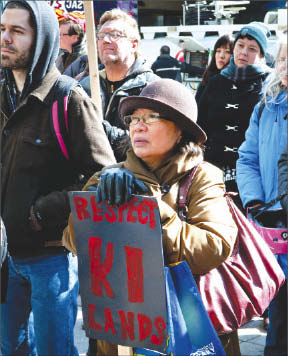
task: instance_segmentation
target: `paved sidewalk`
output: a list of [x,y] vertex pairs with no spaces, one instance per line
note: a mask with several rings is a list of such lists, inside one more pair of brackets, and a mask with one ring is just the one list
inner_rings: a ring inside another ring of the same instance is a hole
[[[240,341],[240,347],[242,356],[263,356],[264,347],[265,343],[266,336],[266,332],[263,328],[263,318],[254,318],[254,319],[240,328],[238,332]],[[77,322],[75,328],[76,345],[78,349],[80,356],[85,356],[88,348],[88,341],[82,328],[82,313],[81,309],[80,298],[78,300],[78,311]]]

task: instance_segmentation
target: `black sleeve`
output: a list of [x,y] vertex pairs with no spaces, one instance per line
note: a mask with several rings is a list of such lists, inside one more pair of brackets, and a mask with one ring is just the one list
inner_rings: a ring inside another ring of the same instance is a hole
[[210,83],[208,80],[208,82],[204,88],[203,87],[203,91],[197,103],[198,107],[198,117],[197,124],[199,124],[207,134],[208,128],[207,118],[208,116],[208,106],[210,91]]
[[279,195],[283,195],[283,197],[281,200],[281,204],[286,213],[287,217],[288,215],[288,143],[285,150],[282,154],[278,163],[278,169],[279,167],[278,175],[279,191]]
[[198,87],[195,95],[195,99],[197,103],[198,104],[200,100],[201,95],[202,96],[204,89],[205,86],[201,84],[203,83],[201,82]]

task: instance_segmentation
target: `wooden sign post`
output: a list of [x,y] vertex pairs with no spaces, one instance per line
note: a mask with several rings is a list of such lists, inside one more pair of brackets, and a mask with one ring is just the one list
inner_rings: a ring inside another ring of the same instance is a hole
[[97,203],[95,192],[71,192],[69,195],[76,241],[79,271],[78,271],[82,304],[84,327],[88,337],[100,340],[104,340],[119,346],[118,354],[122,356],[127,355],[132,355],[132,347],[153,350],[165,354],[167,347],[168,329],[167,325],[164,262],[163,256],[160,217],[156,199],[148,197],[135,196],[130,202],[118,207],[114,207],[107,204]]
[[83,1],[85,14],[86,28],[87,48],[88,54],[89,72],[90,80],[91,96],[92,100],[97,107],[102,114],[102,107],[100,91],[100,86],[98,66],[98,56],[96,38],[95,28],[94,15],[93,1]]

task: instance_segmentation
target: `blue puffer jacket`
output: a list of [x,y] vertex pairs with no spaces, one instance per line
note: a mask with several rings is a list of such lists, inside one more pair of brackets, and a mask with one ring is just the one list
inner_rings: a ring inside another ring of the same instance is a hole
[[[241,199],[244,206],[252,200],[259,200],[267,203],[278,196],[278,161],[284,149],[287,142],[287,92],[281,92],[276,99],[275,103],[270,103],[265,106],[262,113],[261,118],[259,118],[259,110],[261,103],[256,105],[251,117],[249,126],[246,132],[244,141],[238,150],[239,156],[236,167],[236,179]],[[272,208],[281,208],[280,202]]]
[[[267,203],[278,196],[278,161],[287,143],[287,91],[279,94],[274,104],[267,104],[264,108],[260,119],[259,116],[259,110],[261,103],[257,104],[251,116],[250,123],[245,135],[245,140],[240,147],[238,151],[239,155],[236,166],[236,179],[241,199],[244,206],[249,202],[253,200],[260,200]],[[287,279],[287,256],[283,254],[281,255],[275,255]],[[271,209],[281,208],[280,201]]]

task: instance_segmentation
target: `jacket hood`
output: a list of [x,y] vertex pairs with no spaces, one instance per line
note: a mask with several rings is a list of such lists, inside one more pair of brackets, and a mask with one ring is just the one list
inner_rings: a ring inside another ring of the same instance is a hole
[[138,57],[135,62],[131,69],[130,70],[127,74],[127,77],[132,77],[136,76],[141,73],[146,72],[148,72],[153,73],[150,67],[147,66],[146,61],[144,58]]
[[[31,92],[36,88],[37,88],[45,76],[51,69],[54,65],[59,52],[59,26],[57,18],[52,7],[45,1],[9,0],[6,5],[10,3],[22,3],[29,11],[33,18],[35,25],[35,43],[32,50],[31,59],[27,73],[27,76],[21,96],[21,101]],[[12,71],[6,67],[4,70],[6,79],[12,78]]]

